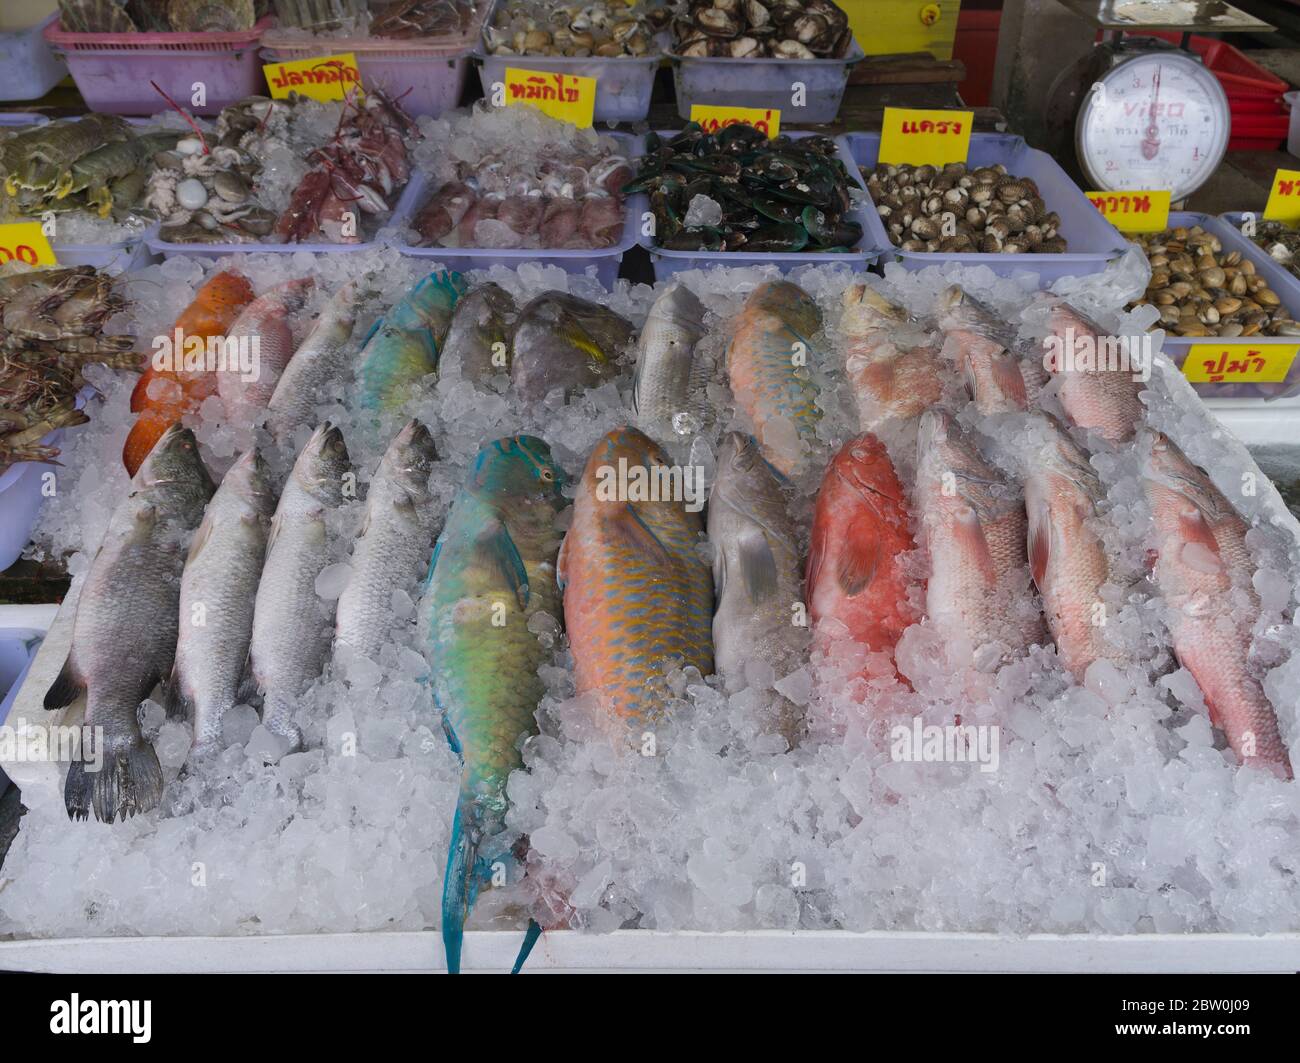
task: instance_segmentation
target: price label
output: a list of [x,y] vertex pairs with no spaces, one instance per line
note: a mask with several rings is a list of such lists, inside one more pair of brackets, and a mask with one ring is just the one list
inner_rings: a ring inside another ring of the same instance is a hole
[[1285,380],[1300,348],[1300,343],[1265,344],[1241,341],[1228,343],[1196,343],[1191,346],[1182,367],[1184,373],[1188,380],[1195,383],[1247,382],[1262,383],[1279,383]]
[[1170,190],[1126,190],[1122,191],[1090,191],[1085,194],[1096,208],[1118,229],[1125,232],[1159,232],[1167,229],[1171,198]]
[[569,122],[581,128],[592,127],[597,83],[597,78],[508,67],[505,72],[504,87],[504,103],[508,106],[529,106],[557,119]]
[[952,162],[965,162],[968,156],[973,119],[973,111],[919,110],[886,107],[884,116],[878,161],[885,164],[942,165]]
[[774,109],[718,106],[708,105],[691,105],[690,120],[699,123],[706,132],[712,133],[731,125],[742,124],[750,125],[770,138],[777,136],[779,132],[781,111]]
[[361,92],[361,77],[354,53],[344,53],[280,63],[264,64],[264,73],[272,98],[284,99],[292,92],[319,101],[336,101],[345,99],[350,94],[355,95]]
[[40,222],[28,221],[0,225],[0,266],[16,261],[32,266],[53,266],[59,263]]
[[1277,169],[1263,216],[1267,220],[1274,220],[1288,224],[1300,223],[1300,170]]

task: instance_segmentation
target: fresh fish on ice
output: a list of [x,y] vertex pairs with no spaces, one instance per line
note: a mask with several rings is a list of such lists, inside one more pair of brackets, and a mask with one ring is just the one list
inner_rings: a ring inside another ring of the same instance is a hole
[[439,361],[439,377],[454,374],[471,381],[480,382],[509,369],[509,330],[518,309],[512,296],[504,289],[492,282],[484,282],[469,290],[456,304]]
[[412,419],[391,442],[370,485],[362,527],[351,557],[352,574],[338,600],[335,633],[336,644],[344,644],[367,658],[376,659],[393,623],[393,592],[408,591],[418,584],[440,524],[429,488],[429,479],[437,454],[432,437],[423,423]]
[[467,284],[458,272],[434,272],[423,278],[376,324],[365,339],[359,356],[360,368],[361,402],[367,409],[382,411],[398,407],[413,395],[416,387],[424,378],[437,371],[440,351],[448,332],[455,307]]
[[268,403],[274,392],[280,376],[295,350],[292,316],[302,309],[315,287],[314,278],[306,277],[287,282],[270,289],[243,309],[227,331],[227,343],[232,349],[236,343],[247,343],[256,352],[253,379],[245,380],[242,373],[229,369],[218,373],[218,391],[229,422],[236,424],[244,423]]
[[[851,641],[871,653],[892,654],[905,628],[921,619],[909,594],[913,582],[904,566],[904,557],[916,548],[911,528],[911,515],[906,495],[884,445],[869,433],[849,440],[830,462],[817,495],[807,573],[807,592],[815,645],[827,653],[834,652],[836,641]],[[864,667],[862,675],[873,675],[873,669]]]
[[[746,661],[760,661],[774,668],[778,680],[800,666],[807,652],[807,627],[795,613],[802,600],[800,555],[795,524],[790,516],[783,479],[765,461],[751,437],[731,432],[723,440],[708,505],[707,529],[714,556],[713,570],[716,604],[712,626],[716,670],[738,688],[744,685]],[[785,701],[780,707],[779,728],[792,742],[798,730],[799,709]]]
[[820,411],[816,403],[817,389],[808,368],[825,360],[824,351],[815,340],[823,324],[817,304],[801,289],[790,282],[780,280],[761,283],[747,299],[733,328],[726,356],[731,388],[739,409],[747,415],[765,457],[776,470],[788,478],[805,463],[807,447],[814,442]]
[[1273,705],[1249,665],[1254,622],[1260,605],[1252,580],[1256,567],[1246,543],[1247,525],[1212,480],[1163,435],[1156,434],[1144,467],[1144,487],[1152,510],[1155,583],[1172,614],[1171,633],[1178,662],[1192,674],[1203,693],[1213,724],[1224,732],[1233,751],[1243,763],[1261,765],[1289,779],[1293,771]]
[[268,405],[270,413],[266,424],[278,442],[287,442],[294,429],[312,423],[324,389],[343,374],[346,364],[345,352],[354,327],[359,284],[353,280],[344,285],[329,301],[281,374]]
[[941,400],[943,391],[944,365],[933,345],[917,344],[900,349],[893,340],[897,332],[917,329],[917,323],[905,309],[889,300],[875,287],[864,283],[850,284],[844,291],[840,329],[845,343],[845,370],[852,384],[861,429],[870,430],[887,418],[911,419]]
[[520,740],[537,732],[535,712],[545,690],[537,670],[550,651],[539,638],[534,621],[543,613],[559,620],[561,608],[555,572],[560,536],[556,520],[567,505],[561,493],[564,477],[545,442],[532,436],[520,436],[495,441],[481,448],[436,545],[420,610],[434,696],[450,743],[463,761],[462,782],[453,826],[442,900],[442,929],[449,972],[459,971],[463,927],[481,887],[491,876],[494,861],[514,862],[508,853],[493,852],[490,843],[502,831],[509,804],[505,787],[511,772],[521,767]]
[[[1044,348],[1053,375],[1059,382],[1057,396],[1071,425],[1095,431],[1111,443],[1121,443],[1132,439],[1145,417],[1145,407],[1140,397],[1145,385],[1137,376],[1134,365],[1093,364],[1093,368],[1080,368],[1074,352],[1090,350],[1096,354],[1105,352],[1107,346],[1102,327],[1062,299],[1051,306],[1048,323],[1049,335]],[[1064,366],[1057,364],[1059,354],[1064,354],[1067,360]]]
[[1026,410],[1028,403],[1027,390],[1019,359],[1011,353],[1017,342],[1016,329],[996,314],[992,309],[958,285],[952,285],[942,293],[937,301],[935,314],[937,324],[945,333],[943,355],[958,366],[975,407],[983,414],[1005,413]]
[[695,348],[706,332],[704,322],[705,308],[692,291],[680,282],[674,282],[655,300],[639,335],[633,397],[639,426],[654,438],[668,439],[676,435],[692,435],[702,429],[707,411],[707,399],[704,394],[705,374],[695,356]]
[[190,757],[199,757],[219,749],[225,712],[249,695],[240,689],[246,667],[253,624],[254,605],[276,498],[260,453],[251,448],[230,467],[209,504],[192,542],[181,578],[179,628],[174,668],[167,689],[168,715],[193,719],[195,742]]
[[[572,522],[559,557],[559,576],[578,692],[597,691],[604,723],[638,728],[653,724],[662,715],[668,695],[662,675],[671,662],[696,667],[704,676],[713,672],[713,588],[711,575],[698,550],[702,523],[698,512],[689,510],[680,490],[665,489],[664,480],[672,467],[666,452],[637,429],[625,428],[609,432],[593,449],[577,491]],[[619,479],[626,480],[626,490],[617,489]]]
[[595,386],[619,374],[618,357],[633,339],[634,329],[624,318],[603,306],[563,292],[551,291],[535,297],[521,309],[512,329],[511,342],[511,377],[513,387],[522,398],[531,401],[540,400],[556,387],[571,393]]
[[176,424],[167,430],[147,456],[132,481],[129,495],[118,505],[82,587],[76,611],[68,657],[43,702],[47,710],[62,709],[86,693],[85,726],[102,730],[100,769],[88,770],[84,759],[71,763],[65,783],[65,803],[71,819],[86,819],[93,812],[97,820],[111,823],[157,807],[164,783],[158,757],[142,736],[136,712],[155,686],[170,675],[176,651],[181,574],[188,537],[199,524],[215,488],[202,461],[192,432]]
[[282,739],[290,752],[301,745],[301,731],[292,720],[300,697],[323,670],[331,640],[335,603],[323,600],[315,588],[317,577],[330,561],[330,537],[327,525],[327,511],[343,505],[345,477],[350,471],[348,452],[340,430],[326,422],[317,428],[297,459],[276,507],[256,596],[249,660],[252,679],[263,699],[262,722],[268,731]]

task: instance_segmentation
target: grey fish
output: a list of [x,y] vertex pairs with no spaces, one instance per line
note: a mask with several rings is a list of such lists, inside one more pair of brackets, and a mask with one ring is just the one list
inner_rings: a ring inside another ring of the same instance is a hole
[[[724,438],[718,458],[716,479],[709,498],[707,530],[713,549],[716,606],[712,625],[716,671],[733,681],[743,675],[745,663],[753,659],[771,663],[781,678],[797,668],[808,646],[808,627],[795,625],[794,604],[802,600],[800,556],[796,530],[788,510],[783,478],[766,462],[753,438],[733,431]],[[801,715],[796,707],[782,699],[778,726],[792,742]]]
[[440,377],[458,373],[461,378],[477,382],[509,369],[509,328],[519,310],[512,296],[497,284],[486,282],[475,287],[457,301],[441,352],[439,366]]
[[321,671],[327,658],[333,625],[334,603],[322,600],[315,588],[316,579],[331,559],[327,512],[343,503],[344,476],[350,471],[349,455],[340,430],[326,422],[318,427],[297,459],[276,508],[255,603],[249,661],[253,681],[263,697],[262,722],[267,730],[287,741],[290,750],[300,747],[302,734],[292,719],[299,697]]
[[654,438],[693,434],[702,429],[708,407],[704,394],[705,370],[695,358],[695,348],[706,332],[704,321],[705,307],[690,289],[678,282],[666,289],[654,302],[639,337],[633,400],[640,427]]
[[284,443],[295,428],[311,423],[325,387],[341,375],[346,365],[346,351],[354,326],[359,284],[354,281],[346,284],[331,298],[279,377],[268,405],[269,413],[267,426],[277,441]]
[[363,524],[351,558],[352,575],[338,601],[335,631],[336,643],[345,644],[368,658],[376,659],[393,619],[392,597],[395,590],[415,588],[424,572],[432,546],[441,526],[441,514],[434,511],[429,486],[430,470],[438,455],[427,427],[414,419],[391,442],[370,485]]
[[551,291],[538,296],[523,307],[513,327],[510,346],[512,384],[522,398],[533,401],[542,399],[553,389],[562,388],[569,393],[596,386],[618,375],[617,357],[633,338],[634,327],[619,315],[599,305],[562,292]]
[[175,425],[162,436],[133,478],[129,495],[117,507],[86,579],[77,607],[68,659],[43,700],[46,710],[70,706],[84,690],[87,696],[85,725],[102,730],[102,764],[96,772],[81,761],[71,763],[65,786],[65,802],[70,818],[86,820],[92,809],[96,818],[109,823],[154,808],[161,798],[163,779],[157,755],[141,734],[136,712],[157,683],[170,675],[177,639],[180,580],[187,540],[200,521],[215,487],[202,461],[192,432]]
[[175,663],[167,693],[168,715],[193,719],[195,742],[190,757],[199,757],[218,749],[225,711],[241,701],[240,681],[246,666],[253,623],[254,603],[263,564],[275,498],[261,455],[255,449],[247,451],[226,473],[194,537],[180,582],[180,626]]

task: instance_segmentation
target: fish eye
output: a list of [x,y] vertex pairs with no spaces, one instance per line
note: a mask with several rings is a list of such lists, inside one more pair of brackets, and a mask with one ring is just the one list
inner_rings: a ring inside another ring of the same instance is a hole
[[543,482],[549,483],[554,481],[555,477],[554,472],[548,468],[541,468],[539,471],[539,476]]

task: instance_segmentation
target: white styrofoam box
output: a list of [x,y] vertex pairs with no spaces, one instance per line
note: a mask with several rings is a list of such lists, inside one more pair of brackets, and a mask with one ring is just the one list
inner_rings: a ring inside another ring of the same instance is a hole
[[68,75],[67,65],[62,56],[54,52],[44,37],[44,29],[59,18],[57,12],[29,29],[0,33],[0,99],[5,101],[38,99],[47,93],[60,81]]

